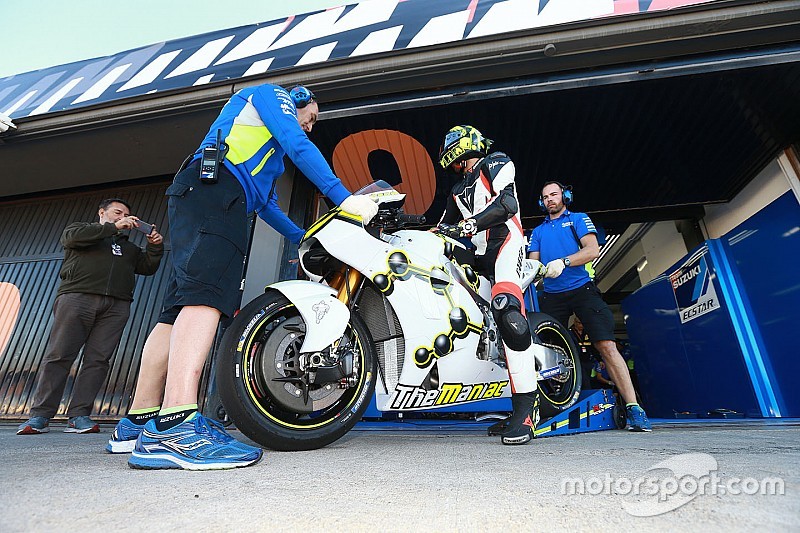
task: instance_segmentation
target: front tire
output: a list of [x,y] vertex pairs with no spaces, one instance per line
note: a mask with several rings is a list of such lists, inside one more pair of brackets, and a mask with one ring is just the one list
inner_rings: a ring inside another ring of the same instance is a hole
[[542,313],[529,313],[527,318],[535,341],[557,351],[564,355],[565,365],[568,369],[567,373],[547,379],[538,382],[541,399],[540,412],[542,420],[552,417],[574,405],[578,399],[581,389],[581,366],[577,348],[569,332],[557,321],[549,315]]
[[216,371],[219,393],[226,411],[239,430],[257,443],[274,450],[295,451],[321,448],[341,438],[360,420],[374,392],[377,360],[369,332],[360,317],[353,314],[337,349],[352,352],[352,373],[338,382],[301,384],[309,366],[305,354],[298,353],[306,327],[298,310],[287,298],[277,291],[269,291],[249,303],[236,317],[225,333],[220,346]]

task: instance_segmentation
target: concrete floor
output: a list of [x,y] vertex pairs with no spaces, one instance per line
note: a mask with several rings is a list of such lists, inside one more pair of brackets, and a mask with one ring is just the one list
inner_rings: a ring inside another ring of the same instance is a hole
[[[747,421],[705,423],[657,423],[653,433],[633,433],[617,430],[542,439],[520,447],[504,446],[475,427],[447,426],[403,429],[357,430],[327,448],[310,452],[281,453],[268,451],[260,464],[239,470],[205,472],[129,470],[126,456],[105,454],[102,449],[113,427],[103,425],[101,434],[63,434],[63,425],[54,424],[50,433],[36,436],[15,436],[16,425],[0,424],[0,531],[175,531],[485,531],[684,531],[800,531],[800,420]],[[673,483],[706,473],[729,485],[736,478],[751,479],[744,491],[752,491],[765,478],[780,479],[785,495],[762,495],[698,493],[689,482],[677,496],[669,496]],[[646,476],[659,482],[655,494],[632,496],[632,484]],[[563,494],[567,477],[585,482],[584,495]],[[648,470],[661,462],[671,470]]]

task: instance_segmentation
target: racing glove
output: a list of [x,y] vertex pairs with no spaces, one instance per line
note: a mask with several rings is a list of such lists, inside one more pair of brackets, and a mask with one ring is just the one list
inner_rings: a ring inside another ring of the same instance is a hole
[[360,216],[365,224],[368,224],[377,213],[378,211],[378,205],[371,199],[367,196],[359,195],[351,195],[344,200],[340,205],[342,210],[355,215]]
[[460,229],[455,225],[440,223],[434,229],[435,232],[446,236],[457,240],[460,236]]
[[476,226],[474,218],[460,221],[457,225],[451,225],[442,223],[437,226],[436,231],[451,238],[456,239],[473,236],[476,231]]
[[478,231],[476,222],[474,218],[472,219],[466,219],[459,222],[457,226],[460,232],[460,237],[471,237],[475,235]]
[[4,114],[0,112],[0,133],[3,133],[9,130],[17,129],[17,126],[12,122],[11,118]]
[[547,263],[546,267],[546,271],[545,278],[555,278],[559,277],[562,273],[565,267],[565,262],[561,259],[556,259]]

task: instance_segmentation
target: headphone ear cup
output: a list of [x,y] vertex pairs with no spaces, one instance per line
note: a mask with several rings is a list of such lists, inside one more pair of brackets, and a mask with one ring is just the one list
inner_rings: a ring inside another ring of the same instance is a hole
[[564,205],[567,206],[571,204],[573,200],[573,194],[571,190],[569,189],[565,189],[562,194],[563,200]]
[[538,205],[543,212],[547,212],[547,210],[541,197],[538,200]]

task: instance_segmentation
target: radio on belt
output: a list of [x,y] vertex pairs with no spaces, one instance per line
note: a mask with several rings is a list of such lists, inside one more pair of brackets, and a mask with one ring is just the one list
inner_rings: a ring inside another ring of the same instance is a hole
[[215,146],[204,148],[202,152],[200,175],[200,182],[206,184],[215,184],[218,180],[219,167],[224,159],[225,154],[228,148],[226,144],[221,143],[221,129],[217,129],[217,133]]

